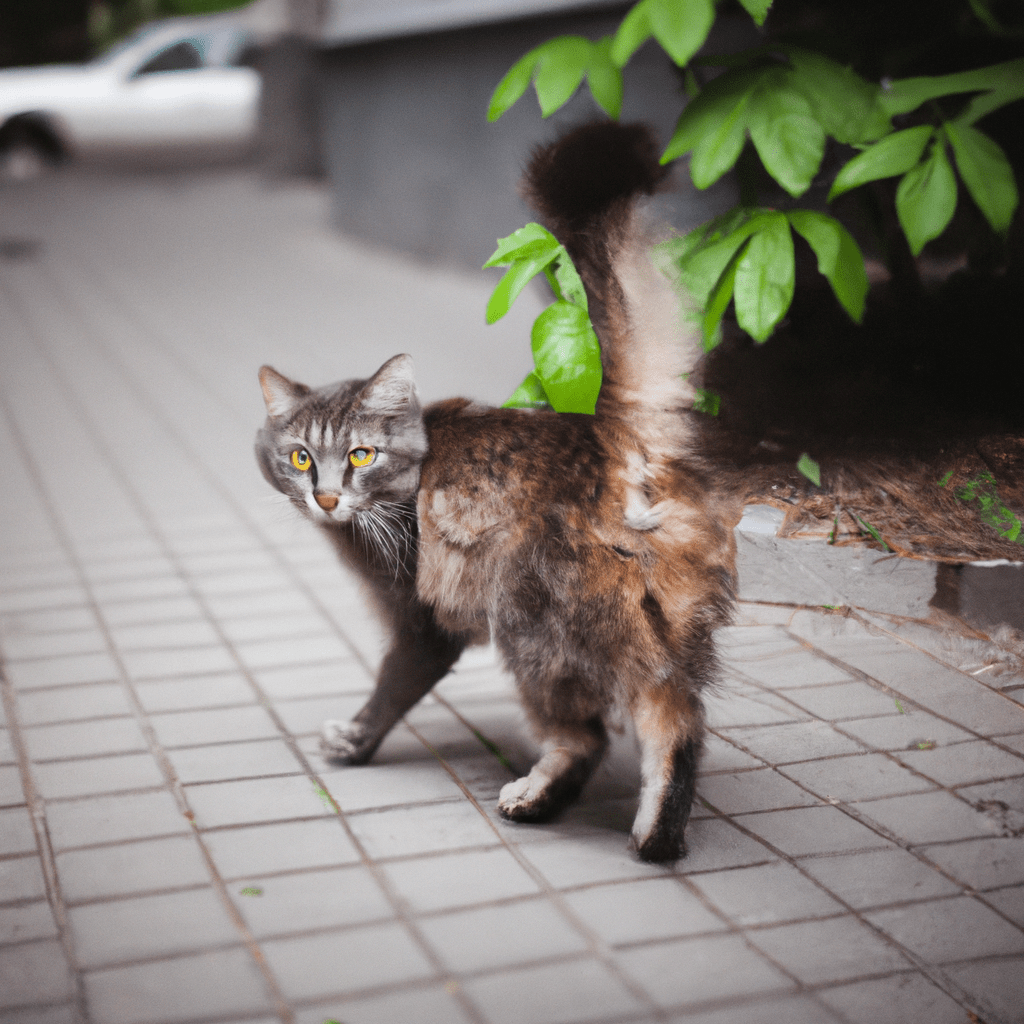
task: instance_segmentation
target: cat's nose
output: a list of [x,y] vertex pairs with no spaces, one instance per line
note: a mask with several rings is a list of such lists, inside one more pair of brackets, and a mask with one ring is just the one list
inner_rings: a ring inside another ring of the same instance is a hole
[[326,493],[314,495],[315,500],[320,507],[326,511],[333,511],[337,506],[339,499],[338,495]]

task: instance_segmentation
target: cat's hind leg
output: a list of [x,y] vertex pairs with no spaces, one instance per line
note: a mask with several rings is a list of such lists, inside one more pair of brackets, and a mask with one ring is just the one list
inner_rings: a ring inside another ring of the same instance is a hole
[[538,731],[542,734],[544,754],[527,775],[505,785],[499,793],[498,812],[507,819],[522,822],[541,822],[549,820],[575,800],[599,763],[607,746],[607,733],[600,716],[594,716],[582,722],[545,723]]
[[683,688],[664,686],[639,693],[632,703],[633,719],[642,750],[642,785],[638,810],[632,829],[630,843],[641,860],[654,862],[673,861],[685,855],[684,834],[694,796],[698,765],[704,736],[703,708],[699,697]]
[[450,669],[467,645],[467,637],[447,632],[437,625],[429,609],[421,605],[410,609],[395,622],[393,642],[382,663],[374,690],[367,702],[351,721],[327,720],[323,726],[320,743],[322,756],[333,763],[353,765],[362,764],[370,759],[390,730]]

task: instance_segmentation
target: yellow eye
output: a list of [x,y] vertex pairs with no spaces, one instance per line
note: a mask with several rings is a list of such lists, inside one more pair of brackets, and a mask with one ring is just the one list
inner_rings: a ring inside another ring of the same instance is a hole
[[349,452],[349,459],[352,465],[357,468],[361,468],[369,465],[374,461],[376,454],[375,450],[370,447],[358,447]]
[[312,460],[308,453],[305,449],[300,448],[292,452],[291,457],[291,463],[297,469],[304,472],[309,470],[312,465]]

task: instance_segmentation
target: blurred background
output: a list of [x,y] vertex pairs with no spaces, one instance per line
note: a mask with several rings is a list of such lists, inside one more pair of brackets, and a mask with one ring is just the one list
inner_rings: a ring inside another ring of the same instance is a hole
[[[532,145],[564,125],[598,112],[586,89],[548,122],[542,121],[531,96],[490,126],[484,117],[491,92],[509,67],[528,49],[561,32],[597,37],[613,31],[629,4],[596,0],[261,0],[245,4],[222,0],[0,0],[0,127],[0,175],[24,179],[63,162],[176,165],[245,158],[272,178],[296,176],[320,180],[330,187],[334,220],[345,232],[421,257],[476,269],[488,257],[496,239],[522,223],[527,213],[515,194],[520,168]],[[682,81],[662,51],[649,45],[627,67],[625,119],[644,117],[668,139],[681,107]],[[736,200],[728,182],[706,194],[677,195],[678,223],[694,224]],[[730,50],[749,44],[756,30],[739,10],[735,19],[721,19],[708,48]]]

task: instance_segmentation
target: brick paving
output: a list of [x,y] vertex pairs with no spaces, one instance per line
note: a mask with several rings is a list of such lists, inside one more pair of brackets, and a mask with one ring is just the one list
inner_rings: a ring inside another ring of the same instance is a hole
[[[353,712],[369,689],[382,639],[356,588],[315,533],[267,490],[250,453],[262,411],[254,370],[264,361],[312,383],[367,372],[398,350],[415,354],[426,398],[458,393],[500,402],[526,371],[530,297],[505,325],[482,328],[489,279],[417,265],[348,241],[330,231],[326,196],[311,186],[263,186],[246,171],[98,177],[82,172],[0,186],[0,621],[4,717],[0,734],[0,1024],[405,1024],[648,1024],[1010,1023],[1024,1021],[1024,679],[1000,648],[924,618],[919,582],[864,554],[848,609],[792,591],[796,550],[741,537],[743,593],[735,624],[721,633],[726,665],[721,690],[709,700],[711,731],[686,858],[673,868],[639,864],[625,849],[639,780],[634,742],[623,733],[579,804],[552,826],[516,826],[497,818],[499,787],[531,762],[532,746],[510,685],[490,650],[476,650],[397,728],[369,767],[333,768],[315,750],[320,720]],[[814,578],[843,596],[852,572],[827,566]]]

